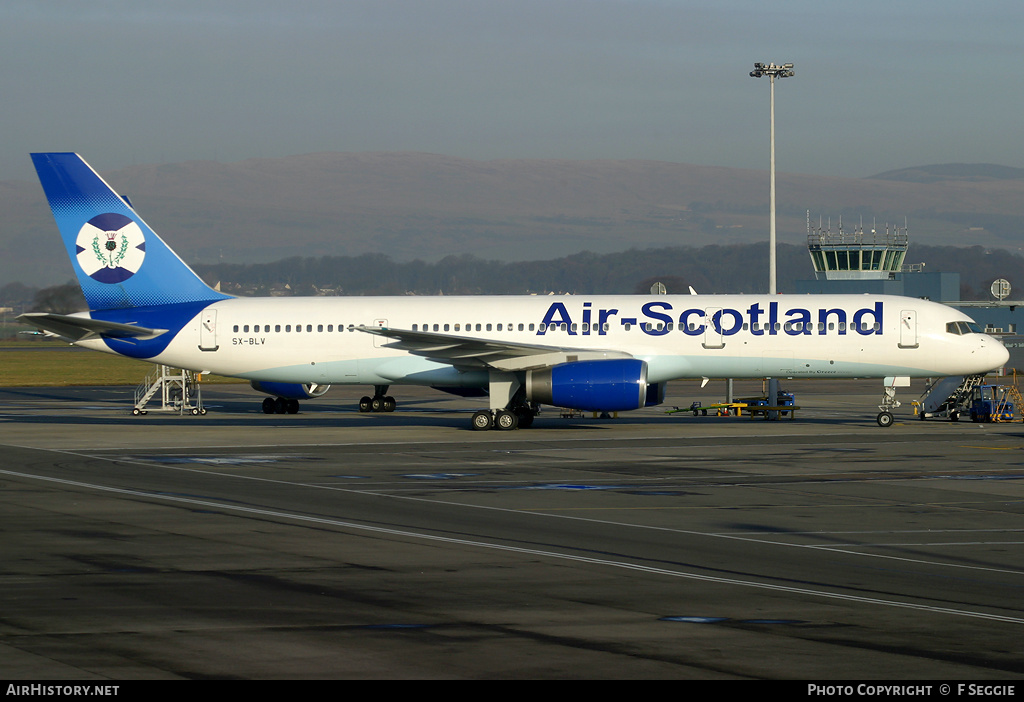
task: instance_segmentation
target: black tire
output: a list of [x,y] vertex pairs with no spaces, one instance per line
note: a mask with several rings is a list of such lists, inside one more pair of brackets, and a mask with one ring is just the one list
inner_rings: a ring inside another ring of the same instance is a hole
[[500,410],[495,414],[494,423],[494,427],[499,430],[510,431],[516,429],[518,426],[518,417],[513,413],[507,410]]
[[877,422],[880,427],[888,427],[892,425],[894,421],[893,415],[889,412],[884,411],[879,413],[876,419]]
[[491,413],[488,411],[482,410],[475,413],[474,414],[471,420],[471,425],[474,430],[480,431],[491,430],[493,423],[493,419]]

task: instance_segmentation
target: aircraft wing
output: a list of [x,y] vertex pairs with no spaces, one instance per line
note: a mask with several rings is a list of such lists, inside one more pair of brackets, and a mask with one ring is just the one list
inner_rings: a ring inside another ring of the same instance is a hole
[[102,336],[123,339],[150,339],[165,333],[166,329],[152,329],[131,324],[118,323],[78,316],[52,313],[25,313],[18,316],[17,320],[73,342]]
[[499,341],[424,331],[417,331],[377,327],[359,326],[359,330],[394,340],[384,347],[404,350],[436,362],[449,364],[461,369],[474,369],[487,368],[505,371],[516,371],[548,367],[561,363],[588,360],[633,358],[630,354],[621,351],[594,349],[578,349],[566,347]]

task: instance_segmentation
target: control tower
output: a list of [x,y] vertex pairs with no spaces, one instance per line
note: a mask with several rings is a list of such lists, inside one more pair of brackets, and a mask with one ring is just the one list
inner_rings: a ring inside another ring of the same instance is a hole
[[812,229],[808,211],[807,226],[808,248],[817,280],[895,280],[902,269],[908,246],[908,234],[906,225],[902,228],[886,226],[884,234],[876,230],[874,226],[866,234],[862,224],[851,233],[844,232],[841,218],[836,232],[832,231],[830,221],[826,229],[820,222],[818,228]]

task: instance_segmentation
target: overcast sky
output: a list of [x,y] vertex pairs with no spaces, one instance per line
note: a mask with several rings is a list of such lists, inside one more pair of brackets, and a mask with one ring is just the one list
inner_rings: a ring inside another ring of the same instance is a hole
[[1018,0],[855,0],[780,0],[776,3],[735,0],[170,0],[158,3],[130,0],[5,0],[0,7],[0,178],[33,178],[28,151],[77,150],[100,171],[132,164],[207,159],[226,161],[324,151],[421,151],[473,158],[649,159],[761,169],[768,168],[769,80],[748,77],[754,62],[794,62],[796,76],[776,83],[778,170],[791,172],[860,177],[902,167],[948,162],[993,163],[1024,168],[1024,5]]

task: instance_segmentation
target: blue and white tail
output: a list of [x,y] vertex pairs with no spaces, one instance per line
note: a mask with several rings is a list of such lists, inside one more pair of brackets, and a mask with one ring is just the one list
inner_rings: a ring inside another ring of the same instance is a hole
[[107,310],[213,301],[229,297],[210,288],[165,244],[124,199],[120,196],[76,153],[36,153],[31,156],[90,310]]

